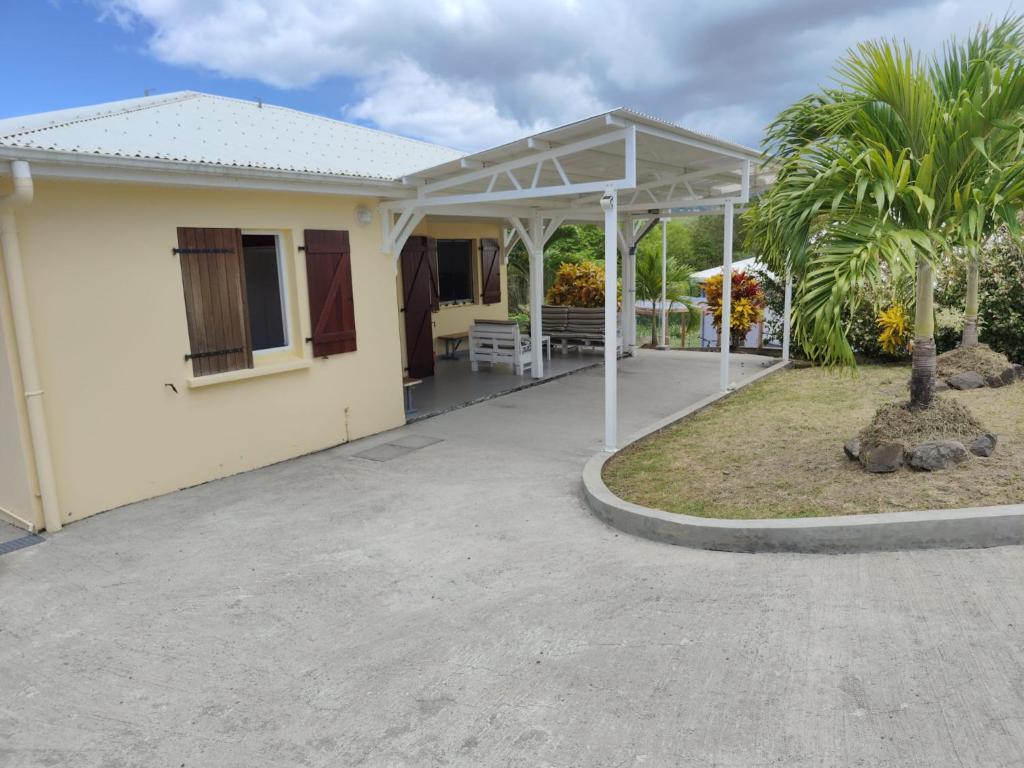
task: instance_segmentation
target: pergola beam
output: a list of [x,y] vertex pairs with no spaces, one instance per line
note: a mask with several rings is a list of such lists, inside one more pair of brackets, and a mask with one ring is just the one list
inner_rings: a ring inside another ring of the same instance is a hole
[[[491,166],[422,185],[419,190],[421,199],[428,198],[438,192],[525,168],[530,168],[549,159],[555,159],[575,154],[600,146],[625,140],[627,147],[626,155],[629,154],[629,144],[633,144],[635,153],[635,129],[624,128],[540,152],[536,154],[518,158]],[[627,167],[631,165],[627,156]],[[533,191],[540,191],[545,188],[540,188]]]

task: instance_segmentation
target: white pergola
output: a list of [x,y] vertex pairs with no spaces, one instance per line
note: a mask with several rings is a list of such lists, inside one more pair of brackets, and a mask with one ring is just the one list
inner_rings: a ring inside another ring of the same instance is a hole
[[[544,376],[541,336],[544,246],[560,225],[567,223],[603,223],[605,246],[605,339],[616,338],[617,312],[618,253],[622,254],[622,329],[624,353],[631,354],[636,345],[635,308],[636,244],[660,222],[662,226],[662,267],[665,274],[666,226],[668,219],[720,211],[724,217],[722,328],[729,328],[733,221],[735,211],[772,180],[760,169],[758,151],[706,136],[622,108],[433,167],[404,179],[412,195],[382,204],[383,250],[397,262],[405,242],[425,215],[499,219],[506,222],[503,246],[506,259],[511,248],[520,240],[528,251],[533,377]],[[617,449],[617,355],[615,343],[605,343],[605,450]],[[721,344],[720,389],[729,389],[729,344]],[[789,321],[787,279],[787,309],[784,320],[784,357],[788,357]],[[662,345],[666,326],[663,278],[662,315]]]

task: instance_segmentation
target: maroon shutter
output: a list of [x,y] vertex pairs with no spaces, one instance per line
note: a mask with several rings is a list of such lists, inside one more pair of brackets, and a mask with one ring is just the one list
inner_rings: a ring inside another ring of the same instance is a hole
[[193,375],[200,376],[253,367],[252,354],[240,230],[219,228],[181,228],[177,229],[178,246],[176,250],[181,270],[190,348],[185,360],[191,360]]
[[423,238],[426,242],[426,265],[429,271],[430,285],[430,308],[432,312],[438,312],[440,307],[439,292],[439,274],[437,242],[435,238]]
[[415,236],[408,239],[401,253],[403,297],[403,310],[405,330],[407,371],[410,377],[420,378],[434,375],[433,324],[431,310],[437,296],[431,273],[431,253],[436,254],[436,242],[430,238]]
[[311,339],[314,357],[322,357],[357,350],[349,238],[348,231],[324,230],[305,230],[304,235],[311,329]]
[[482,282],[482,304],[489,304],[499,303],[501,299],[500,268],[500,248],[496,239],[482,238],[480,242],[480,258]]

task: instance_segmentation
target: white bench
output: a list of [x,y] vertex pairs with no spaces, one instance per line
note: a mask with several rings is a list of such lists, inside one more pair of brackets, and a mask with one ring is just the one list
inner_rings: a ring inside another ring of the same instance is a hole
[[510,364],[520,377],[532,366],[531,345],[529,337],[521,334],[518,324],[512,320],[503,321],[493,320],[476,320],[469,330],[469,357],[472,371],[478,371],[480,362]]

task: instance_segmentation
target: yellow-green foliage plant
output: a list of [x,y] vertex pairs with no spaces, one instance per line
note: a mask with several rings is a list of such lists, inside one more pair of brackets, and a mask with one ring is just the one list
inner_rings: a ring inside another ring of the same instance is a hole
[[554,282],[547,292],[546,303],[553,305],[580,307],[603,307],[605,294],[604,284],[605,278],[605,266],[593,261],[584,261],[580,263],[563,263],[557,270]]
[[895,303],[888,308],[878,313],[877,322],[880,331],[878,340],[885,353],[894,356],[902,356],[908,354],[911,344],[912,326],[906,309],[901,303]]
[[[733,271],[731,277],[730,326],[730,337],[734,345],[743,339],[755,323],[761,322],[764,316],[765,300],[763,291],[756,278],[741,271]],[[723,275],[717,274],[706,279],[703,286],[708,307],[713,316],[714,328],[721,334],[722,314],[722,295]]]

